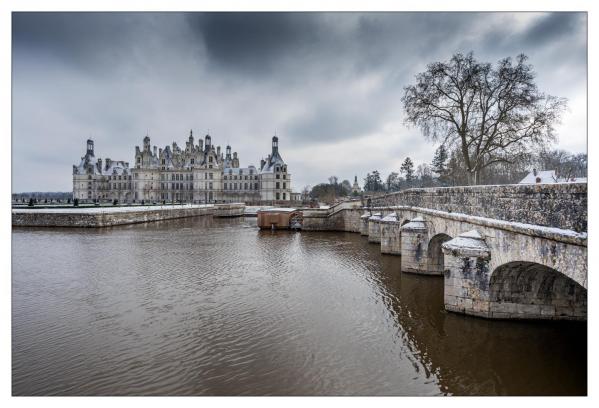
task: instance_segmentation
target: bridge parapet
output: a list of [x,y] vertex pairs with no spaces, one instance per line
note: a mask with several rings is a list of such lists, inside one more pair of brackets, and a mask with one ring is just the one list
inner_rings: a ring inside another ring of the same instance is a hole
[[482,217],[513,222],[573,230],[577,232],[587,232],[587,183],[558,183],[556,184],[472,186],[433,188],[415,188],[371,198],[371,207],[407,206]]

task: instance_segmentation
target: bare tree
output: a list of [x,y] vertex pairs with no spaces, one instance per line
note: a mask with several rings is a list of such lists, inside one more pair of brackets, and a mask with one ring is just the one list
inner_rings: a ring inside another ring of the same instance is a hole
[[457,53],[447,62],[436,62],[428,65],[427,70],[416,76],[416,84],[406,87],[402,100],[407,116],[407,123],[420,127],[426,138],[457,147],[460,151],[471,184],[478,184],[481,170],[495,163],[505,162],[509,163],[521,154],[529,152],[533,146],[543,145],[555,139],[554,128],[566,106],[566,99],[547,95],[539,91],[534,81],[535,74],[531,65],[526,63],[527,57],[521,53],[513,63],[511,58],[502,59],[494,68],[490,63],[477,62],[472,53],[465,55]]
[[400,187],[400,178],[398,173],[396,172],[391,172],[388,176],[386,181],[387,189],[388,192],[398,191]]

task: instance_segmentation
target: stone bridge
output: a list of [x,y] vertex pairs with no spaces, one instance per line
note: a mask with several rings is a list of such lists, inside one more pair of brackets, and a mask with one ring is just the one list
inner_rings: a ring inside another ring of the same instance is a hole
[[401,272],[444,276],[444,302],[446,310],[489,318],[550,319],[587,320],[587,183],[565,184],[482,186],[421,189],[412,189],[371,199],[367,206],[359,201],[346,202],[326,210],[304,210],[303,230],[328,230],[358,232],[367,237],[369,242],[380,245],[382,253],[400,256]]

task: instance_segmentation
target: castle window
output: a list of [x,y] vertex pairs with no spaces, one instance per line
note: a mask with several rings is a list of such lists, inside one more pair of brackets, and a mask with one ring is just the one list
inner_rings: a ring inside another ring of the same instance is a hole
[[286,174],[283,174],[283,179],[286,179]]
[[191,162],[191,164],[194,164],[194,160],[192,157]]
[[227,176],[225,174],[224,179],[225,180],[227,180]]
[[209,173],[209,179],[213,179],[213,173]]
[[283,185],[283,189],[286,189],[286,184],[284,181]]
[[280,193],[277,192],[276,195],[276,200],[280,200]]
[[280,179],[280,175],[278,174],[276,174],[276,179]]
[[286,193],[283,193],[283,200],[287,199],[286,198]]
[[212,190],[213,188],[213,184],[211,181],[209,184],[209,189]]
[[209,163],[212,163],[213,161],[213,157],[211,156],[209,156]]
[[224,183],[224,190],[227,190],[227,183]]
[[244,189],[247,190],[248,188],[248,183],[244,183]]
[[279,189],[280,187],[280,183],[278,182],[276,182],[276,189]]
[[255,183],[255,189],[258,190],[259,188],[258,183]]

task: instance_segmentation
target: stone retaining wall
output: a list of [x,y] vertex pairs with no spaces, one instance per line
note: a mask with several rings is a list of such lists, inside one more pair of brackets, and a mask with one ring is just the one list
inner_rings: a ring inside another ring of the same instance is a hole
[[19,227],[104,227],[129,224],[199,216],[220,216],[227,217],[243,215],[244,204],[219,204],[217,205],[173,206],[139,209],[138,211],[130,207],[124,207],[120,212],[117,208],[102,212],[101,207],[94,211],[87,211],[74,209],[52,210],[37,210],[33,209],[23,210],[12,210],[12,225]]

